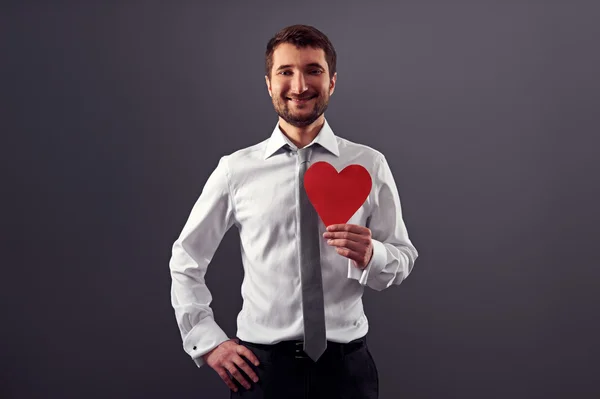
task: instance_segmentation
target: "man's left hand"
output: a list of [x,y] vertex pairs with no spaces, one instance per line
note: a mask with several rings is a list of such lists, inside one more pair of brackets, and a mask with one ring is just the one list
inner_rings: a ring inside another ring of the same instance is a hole
[[323,235],[324,238],[328,239],[327,244],[335,247],[336,251],[341,255],[353,260],[356,267],[362,270],[366,268],[371,259],[373,252],[373,247],[371,239],[371,230],[363,226],[350,224],[335,224],[327,227],[327,231]]

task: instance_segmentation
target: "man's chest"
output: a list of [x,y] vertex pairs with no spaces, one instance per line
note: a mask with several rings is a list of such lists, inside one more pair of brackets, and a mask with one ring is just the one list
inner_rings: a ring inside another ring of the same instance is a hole
[[264,170],[257,171],[248,175],[236,188],[232,195],[237,223],[243,225],[261,226],[265,228],[283,224],[288,224],[294,221],[298,202],[299,178],[293,165],[283,165],[275,169],[271,168]]
[[[304,189],[299,176],[299,168],[294,162],[284,165],[280,165],[276,168],[267,168],[250,173],[241,180],[232,193],[232,198],[237,223],[242,227],[256,228],[273,230],[288,229],[296,225],[298,215],[299,193]],[[370,207],[368,199],[356,211],[347,223],[366,225]],[[339,172],[345,165],[333,165]],[[343,201],[343,196],[338,196],[338,201]]]

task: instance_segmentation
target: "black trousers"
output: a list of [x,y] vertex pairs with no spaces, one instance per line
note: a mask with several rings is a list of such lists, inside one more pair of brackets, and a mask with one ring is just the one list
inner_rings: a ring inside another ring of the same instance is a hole
[[329,342],[325,352],[316,363],[306,356],[302,350],[302,341],[287,341],[272,345],[255,344],[240,340],[240,344],[249,348],[260,359],[260,365],[256,366],[248,362],[260,379],[257,383],[247,378],[252,387],[248,391],[234,379],[238,389],[237,393],[232,391],[230,398],[264,399],[378,399],[378,374],[374,360],[367,346],[366,337],[344,344]]

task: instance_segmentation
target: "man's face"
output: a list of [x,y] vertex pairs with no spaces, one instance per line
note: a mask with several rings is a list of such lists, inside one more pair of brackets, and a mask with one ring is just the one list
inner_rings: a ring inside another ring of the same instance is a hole
[[271,79],[265,76],[266,82],[275,110],[279,116],[292,126],[303,127],[310,125],[324,113],[328,106],[329,98],[334,91],[337,74],[330,80],[328,66],[323,49],[315,49],[311,47],[297,48],[292,44],[282,43],[273,52],[273,66],[271,72]]

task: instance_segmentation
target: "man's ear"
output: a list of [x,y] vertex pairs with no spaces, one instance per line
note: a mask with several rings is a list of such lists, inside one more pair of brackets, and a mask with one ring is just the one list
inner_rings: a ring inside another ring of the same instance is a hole
[[330,82],[330,86],[329,91],[330,91],[329,95],[331,96],[333,93],[335,89],[337,78],[337,72],[336,71],[334,75],[331,79]]
[[266,74],[265,76],[265,80],[270,97],[272,97],[272,93],[270,81],[268,76]]

